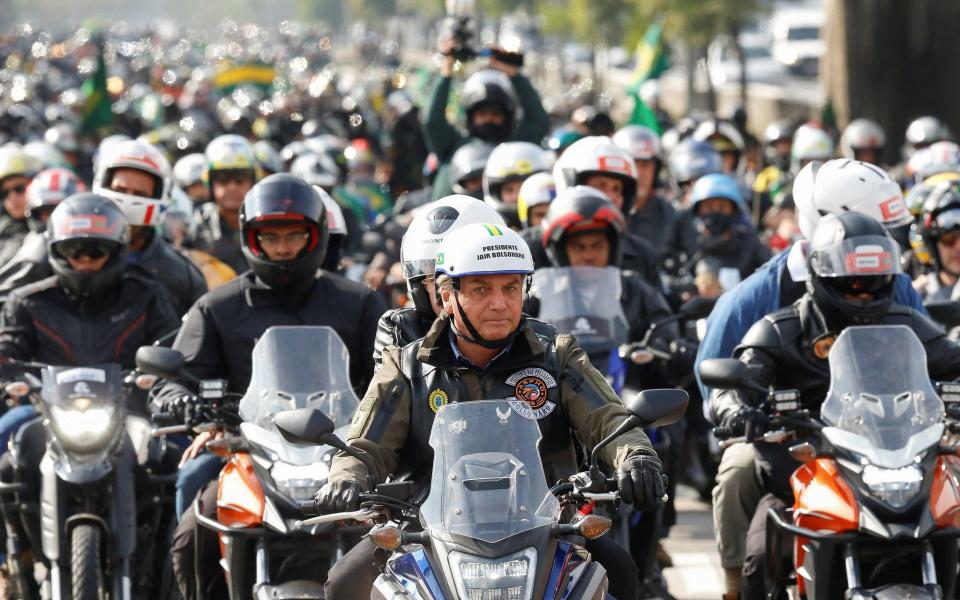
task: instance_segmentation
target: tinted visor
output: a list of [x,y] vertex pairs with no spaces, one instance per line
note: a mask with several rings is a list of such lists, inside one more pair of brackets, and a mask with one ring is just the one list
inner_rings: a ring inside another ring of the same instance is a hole
[[99,259],[112,254],[119,246],[117,243],[104,240],[90,239],[71,239],[55,243],[55,250],[64,257],[70,259],[78,259],[82,257],[87,257],[93,259]]
[[894,279],[894,275],[881,275],[879,276],[845,277],[825,278],[822,280],[825,285],[835,290],[841,294],[848,294],[855,295],[865,293],[876,294],[889,288],[893,283]]

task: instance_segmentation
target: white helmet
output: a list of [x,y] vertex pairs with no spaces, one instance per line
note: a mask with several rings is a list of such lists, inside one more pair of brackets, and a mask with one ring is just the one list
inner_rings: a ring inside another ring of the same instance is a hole
[[32,156],[39,161],[44,169],[55,168],[64,168],[71,169],[73,168],[67,160],[63,153],[51,144],[41,141],[34,140],[28,143],[23,146],[23,151]]
[[587,136],[573,143],[560,157],[554,166],[553,174],[558,195],[568,188],[578,185],[585,185],[585,181],[589,175],[600,174],[620,178],[624,184],[624,206],[632,206],[632,200],[636,194],[637,171],[633,157],[625,150],[614,143],[611,138],[604,136]]
[[834,143],[828,134],[820,128],[809,125],[801,125],[794,134],[791,152],[791,167],[794,172],[798,172],[807,161],[827,161],[834,157]]
[[410,296],[419,312],[429,318],[433,318],[433,311],[427,293],[423,287],[423,279],[435,274],[435,259],[438,246],[451,232],[472,224],[483,223],[494,223],[505,227],[503,219],[494,209],[482,201],[466,195],[451,195],[421,207],[408,227],[401,243],[401,261]]
[[877,122],[864,118],[858,118],[850,122],[844,130],[840,139],[840,153],[847,158],[856,158],[855,151],[865,149],[882,150],[886,142],[884,130]]
[[456,279],[473,275],[532,274],[534,270],[533,258],[529,246],[518,233],[500,224],[484,223],[467,225],[458,230],[457,236],[448,236],[438,245],[436,256],[436,275],[444,275]]
[[324,205],[326,212],[326,224],[330,235],[337,235],[348,236],[348,228],[341,208],[337,202],[319,185],[313,185],[314,190],[321,199]]
[[837,159],[824,162],[815,161],[806,165],[798,174],[793,185],[793,196],[797,211],[798,225],[804,236],[809,240],[821,216],[828,214],[838,214],[851,211],[859,212],[875,218],[888,228],[904,225],[912,221],[899,186],[884,169],[868,163],[847,159]]
[[617,131],[612,137],[613,143],[627,151],[635,160],[662,160],[662,150],[659,135],[652,129],[639,125],[628,125]]
[[556,186],[552,174],[548,173],[538,173],[531,176],[524,181],[519,191],[517,202],[517,211],[521,224],[526,228],[530,228],[530,207],[551,203],[557,196]]
[[300,178],[315,186],[319,186],[325,189],[332,189],[338,183],[339,169],[335,161],[327,153],[304,152],[294,160],[290,168],[290,174]]
[[200,153],[193,153],[185,156],[176,161],[173,167],[173,176],[175,184],[183,189],[199,183],[203,183],[203,174],[206,167],[206,158],[204,154]]
[[508,223],[517,220],[517,208],[515,204],[506,204],[501,197],[501,187],[508,182],[526,180],[531,174],[547,171],[549,167],[549,161],[545,151],[534,143],[519,141],[499,144],[490,155],[484,168],[482,181],[485,201],[501,214]]
[[950,141],[939,141],[913,152],[904,169],[905,176],[912,177],[918,184],[929,177],[943,173],[960,172],[960,146]]
[[[98,161],[98,169],[94,176],[92,191],[110,199],[116,203],[124,214],[131,226],[150,226],[159,224],[169,202],[172,184],[171,167],[165,156],[155,147],[145,142],[132,140],[110,146]],[[141,171],[151,176],[155,182],[153,194],[148,197],[116,192],[109,189],[115,171],[122,168]]]

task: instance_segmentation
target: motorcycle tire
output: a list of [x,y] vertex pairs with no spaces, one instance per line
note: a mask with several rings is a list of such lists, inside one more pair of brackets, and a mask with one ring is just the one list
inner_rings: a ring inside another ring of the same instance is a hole
[[77,525],[71,532],[70,538],[71,558],[71,599],[76,600],[101,600],[105,597],[103,575],[101,564],[101,556],[100,529],[94,525],[83,523]]

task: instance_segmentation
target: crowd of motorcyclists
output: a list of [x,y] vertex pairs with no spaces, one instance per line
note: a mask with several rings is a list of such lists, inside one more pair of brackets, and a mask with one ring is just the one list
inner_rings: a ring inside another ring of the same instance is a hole
[[[226,583],[217,531],[204,526],[224,505],[222,444],[239,436],[239,418],[209,418],[203,382],[221,382],[224,397],[243,395],[252,381],[254,347],[272,327],[323,326],[336,332],[348,352],[349,392],[361,399],[345,437],[369,462],[341,452],[327,461],[329,476],[309,494],[312,513],[356,512],[374,484],[406,478],[424,501],[434,462],[430,428],[445,405],[492,398],[509,400],[516,413],[537,423],[548,486],[583,470],[587,454],[626,419],[625,399],[651,388],[683,388],[692,398],[682,422],[624,433],[598,456],[620,500],[625,544],[600,536],[584,545],[609,574],[609,594],[620,600],[669,596],[661,571],[672,563],[661,542],[676,522],[676,484],[691,485],[711,505],[728,598],[765,598],[766,520],[754,516],[777,502],[793,504],[789,479],[800,464],[785,445],[762,441],[773,420],[757,399],[765,389],[797,389],[801,407],[816,417],[831,382],[829,349],[846,327],[884,325],[908,326],[922,343],[932,379],[960,378],[959,319],[935,321],[960,294],[960,151],[945,123],[930,115],[907,124],[901,163],[888,166],[884,130],[868,118],[853,119],[840,134],[819,121],[774,121],[756,139],[739,118],[690,114],[661,132],[635,123],[616,128],[603,109],[562,107],[548,111],[522,68],[497,53],[463,64],[446,38],[423,91],[413,91],[408,65],[380,56],[366,74],[331,63],[328,33],[307,28],[277,32],[227,23],[203,42],[117,29],[100,38],[81,30],[59,38],[24,27],[0,38],[0,254],[0,364],[5,400],[0,417],[0,493],[8,580],[43,565],[56,576],[70,556],[69,542],[50,542],[47,453],[57,421],[37,401],[39,386],[22,393],[16,385],[43,365],[85,367],[113,364],[135,376],[141,346],[167,346],[181,354],[184,370],[129,388],[126,411],[159,427],[177,424],[181,432],[154,439],[159,455],[136,466],[168,482],[167,493],[157,492],[138,474],[133,488],[139,501],[169,504],[169,519],[133,514],[137,546],[150,537],[170,563],[129,550],[133,597],[253,598]],[[331,565],[313,573],[329,598],[367,598],[388,557],[370,538],[350,538]],[[103,52],[111,68],[112,122],[88,129],[81,85]],[[226,58],[267,62],[274,68],[274,87],[215,84],[215,67]],[[750,367],[752,387],[712,389],[698,377],[705,360],[732,357]],[[12,595],[80,598],[84,582],[9,584]],[[87,399],[79,386],[70,418],[80,419]],[[717,437],[744,439],[719,450]],[[150,582],[173,578],[168,589]]]

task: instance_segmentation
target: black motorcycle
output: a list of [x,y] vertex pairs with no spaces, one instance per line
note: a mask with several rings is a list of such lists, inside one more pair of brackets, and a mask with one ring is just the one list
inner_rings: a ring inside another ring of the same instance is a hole
[[[23,427],[11,443],[10,454],[18,480],[0,485],[8,534],[7,561],[13,584],[21,597],[88,600],[166,597],[172,585],[163,539],[168,539],[175,519],[172,490],[175,477],[163,442],[152,437],[150,422],[127,409],[136,385],[136,376],[126,374],[115,364],[80,367],[49,366],[24,363],[23,379],[6,385],[7,394],[31,399],[40,416]],[[26,531],[35,556],[42,559],[47,571],[38,586],[23,555],[19,531]],[[36,467],[39,463],[39,481],[30,481],[37,476]],[[39,371],[39,378],[29,371]]]

